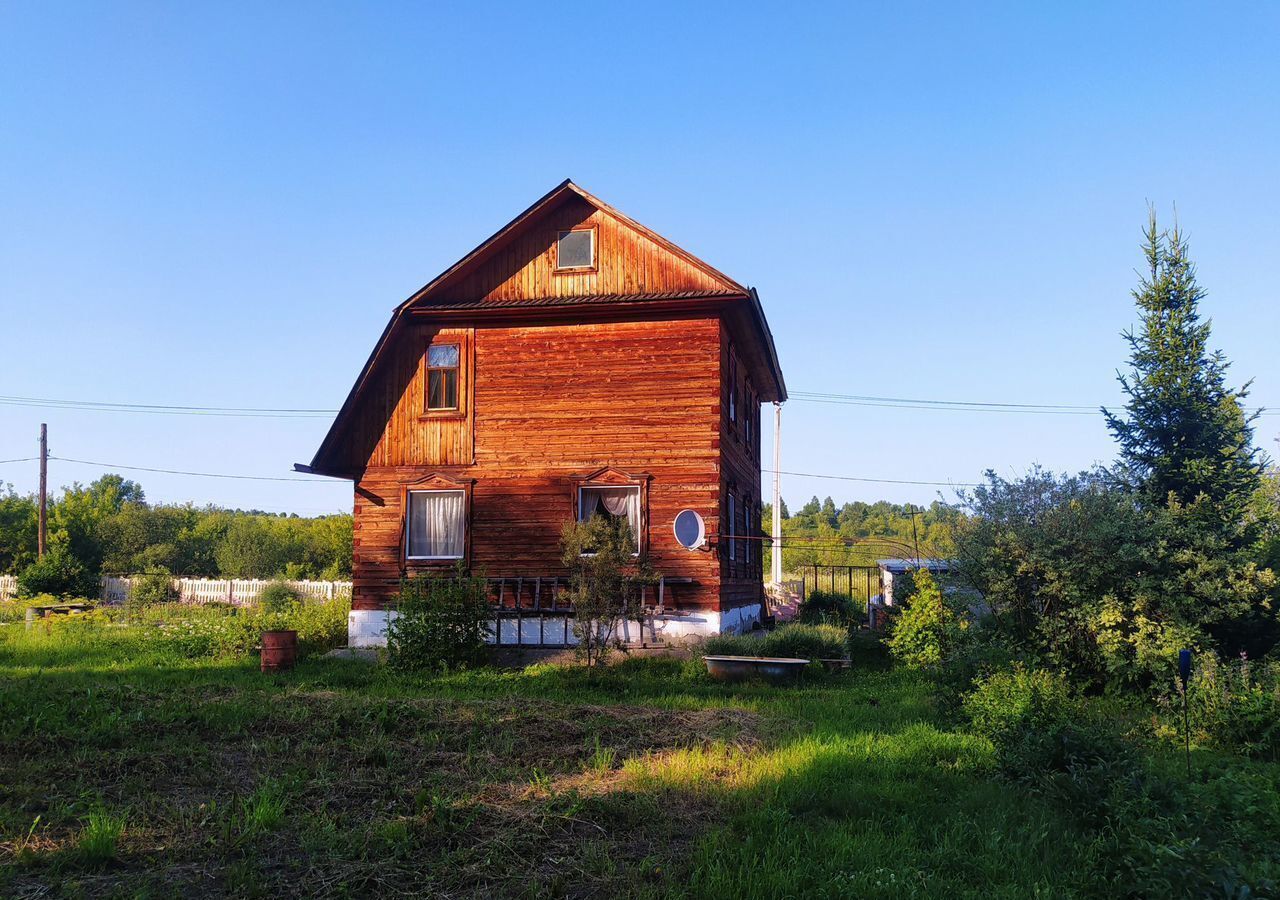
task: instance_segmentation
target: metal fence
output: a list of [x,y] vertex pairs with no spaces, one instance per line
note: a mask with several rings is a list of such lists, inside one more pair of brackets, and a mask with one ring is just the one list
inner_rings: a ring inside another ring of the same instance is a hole
[[807,600],[816,590],[850,598],[863,614],[867,613],[870,599],[883,593],[881,570],[876,566],[829,566],[815,565],[800,571],[800,596]]

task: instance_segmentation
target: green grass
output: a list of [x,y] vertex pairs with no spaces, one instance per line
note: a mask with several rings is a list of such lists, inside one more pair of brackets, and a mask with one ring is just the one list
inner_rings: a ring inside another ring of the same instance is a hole
[[927,683],[911,673],[863,668],[811,680],[796,688],[713,684],[690,663],[672,659],[631,660],[597,671],[546,665],[515,671],[484,670],[427,678],[334,660],[309,658],[292,674],[262,675],[253,657],[184,659],[132,627],[104,626],[28,633],[17,625],[0,629],[0,896],[369,895],[759,897],[1041,897],[1114,895],[1098,866],[1098,837],[1048,801],[996,780],[991,745],[938,719]]

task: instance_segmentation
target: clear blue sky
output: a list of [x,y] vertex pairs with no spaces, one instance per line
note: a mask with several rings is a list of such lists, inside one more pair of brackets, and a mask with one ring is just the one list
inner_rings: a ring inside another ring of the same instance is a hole
[[[1180,215],[1209,294],[1207,310],[1238,379],[1256,378],[1254,400],[1280,409],[1280,306],[1275,268],[1280,249],[1280,7],[1268,4],[1052,4],[612,5],[89,3],[3,3],[0,17],[0,395],[166,404],[333,408],[340,404],[393,306],[566,176],[762,293],[791,390],[943,399],[1068,404],[1114,403],[1147,201]],[[791,402],[784,408],[784,469],[894,479],[973,481],[984,468],[1017,473],[1033,463],[1073,470],[1113,456],[1101,418],[884,409]],[[312,455],[328,421],[134,415],[0,406],[0,459],[33,455],[39,422],[49,421],[54,455],[161,468],[280,476]],[[347,483],[244,482],[139,473],[150,498],[313,512],[350,508]],[[786,478],[783,494],[794,507],[810,496],[928,502],[935,488]],[[102,469],[54,461],[52,484],[96,478]],[[0,479],[34,490],[34,463],[0,465]],[[1269,417],[1258,438],[1273,451],[1280,418]]]

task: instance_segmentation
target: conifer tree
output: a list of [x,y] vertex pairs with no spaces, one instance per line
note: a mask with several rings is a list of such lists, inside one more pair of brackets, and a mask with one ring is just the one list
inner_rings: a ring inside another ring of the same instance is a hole
[[1121,460],[1128,480],[1140,490],[1145,502],[1156,506],[1204,504],[1212,510],[1212,516],[1229,532],[1239,525],[1260,482],[1262,466],[1253,442],[1252,417],[1245,415],[1241,403],[1248,394],[1249,384],[1234,390],[1226,382],[1228,363],[1221,352],[1208,350],[1212,323],[1200,318],[1199,303],[1204,297],[1181,230],[1161,231],[1153,210],[1145,234],[1144,253],[1148,271],[1133,294],[1141,319],[1139,328],[1124,333],[1131,350],[1131,373],[1117,375],[1127,399],[1124,416],[1103,410],[1108,426],[1119,443]]

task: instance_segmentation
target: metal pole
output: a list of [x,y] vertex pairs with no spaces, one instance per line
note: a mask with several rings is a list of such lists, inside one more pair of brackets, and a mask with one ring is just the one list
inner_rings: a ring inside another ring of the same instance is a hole
[[776,586],[782,582],[782,561],[780,473],[781,458],[780,449],[781,419],[781,403],[774,402],[775,427],[773,451],[774,457],[774,474],[772,520],[772,552],[771,557],[772,581]]
[[43,557],[46,551],[47,539],[47,462],[48,456],[47,433],[47,424],[42,423],[40,427],[39,484],[38,527],[37,541],[38,557]]

